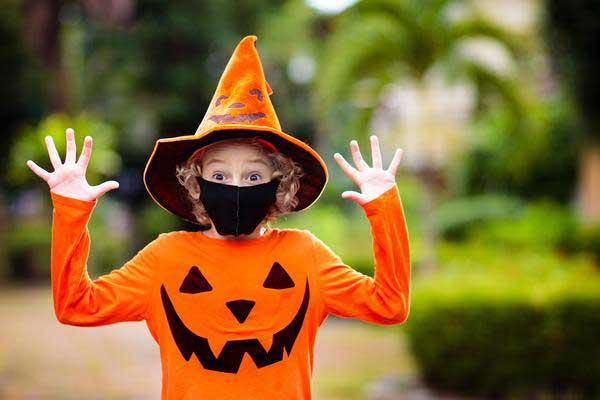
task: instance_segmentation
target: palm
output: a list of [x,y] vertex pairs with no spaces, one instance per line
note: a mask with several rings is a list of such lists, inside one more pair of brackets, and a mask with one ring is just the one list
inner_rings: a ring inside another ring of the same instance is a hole
[[76,147],[74,133],[73,129],[67,129],[66,133],[67,143],[67,150],[64,164],[61,160],[51,136],[46,136],[46,144],[51,162],[55,170],[51,173],[45,170],[29,159],[26,164],[39,176],[47,182],[52,192],[65,196],[87,201],[91,201],[101,196],[108,191],[114,189],[118,188],[119,184],[115,181],[108,181],[96,186],[90,186],[86,179],[85,174],[91,156],[92,140],[90,136],[85,137],[84,146],[80,158],[76,162]]
[[[460,2],[461,16],[450,17],[458,4],[455,0],[415,1],[364,0],[356,2],[337,17],[339,23],[324,43],[327,60],[315,77],[315,104],[319,104],[320,117],[327,126],[335,127],[335,131],[350,137],[360,135],[370,124],[377,101],[369,101],[373,106],[356,108],[348,101],[358,89],[357,83],[368,79],[369,99],[380,99],[389,84],[400,84],[404,82],[415,85],[416,95],[425,97],[428,91],[422,87],[440,72],[446,78],[458,77],[474,86],[475,104],[487,104],[486,99],[489,94],[495,95],[509,105],[508,110],[522,110],[520,88],[514,82],[515,75],[505,73],[485,62],[481,62],[468,51],[462,51],[474,40],[484,39],[506,50],[507,57],[517,66],[524,58],[523,40],[500,25],[480,16],[474,2]],[[340,119],[330,109],[349,106],[347,111],[350,118]],[[423,131],[420,135],[432,135],[431,131]],[[475,112],[483,111],[486,107],[478,107]]]
[[51,190],[59,194],[72,195],[78,195],[92,199],[94,198],[94,192],[85,177],[85,170],[76,164],[63,164],[60,168],[54,171],[47,182]]
[[359,204],[363,204],[378,197],[391,188],[396,185],[395,177],[402,154],[402,149],[397,149],[389,166],[387,169],[383,169],[382,163],[382,159],[377,136],[373,135],[370,137],[373,166],[369,166],[363,159],[357,142],[354,140],[350,142],[351,152],[356,168],[352,167],[338,152],[333,155],[342,169],[348,176],[360,189],[361,193],[353,191],[343,191],[342,197],[352,200]]

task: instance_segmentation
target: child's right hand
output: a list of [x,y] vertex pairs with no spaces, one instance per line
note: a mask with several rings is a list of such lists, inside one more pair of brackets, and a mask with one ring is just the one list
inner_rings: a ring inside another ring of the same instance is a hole
[[91,156],[92,140],[91,136],[86,136],[84,143],[84,147],[79,158],[76,163],[76,146],[74,133],[74,129],[68,128],[66,131],[66,155],[64,164],[62,163],[51,136],[46,136],[45,141],[51,162],[55,170],[51,173],[40,167],[36,163],[31,160],[27,160],[28,167],[35,173],[47,182],[52,192],[65,196],[86,201],[91,201],[100,197],[108,191],[119,187],[119,183],[115,181],[108,181],[96,186],[90,186],[86,180],[85,173]]

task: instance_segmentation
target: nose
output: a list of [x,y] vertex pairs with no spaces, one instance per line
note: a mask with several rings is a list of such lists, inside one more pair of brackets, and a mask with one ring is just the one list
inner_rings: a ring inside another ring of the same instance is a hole
[[240,323],[244,323],[255,304],[255,301],[247,300],[237,300],[235,301],[230,301],[226,303],[227,306],[230,310],[234,316]]
[[239,176],[238,174],[234,174],[232,177],[232,184],[236,186],[248,186],[248,184],[244,182],[244,178],[242,174],[240,172]]

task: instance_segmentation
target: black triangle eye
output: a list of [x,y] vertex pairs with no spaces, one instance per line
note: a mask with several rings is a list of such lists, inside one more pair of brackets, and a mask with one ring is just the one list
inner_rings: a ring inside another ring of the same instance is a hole
[[210,291],[213,289],[206,279],[197,266],[193,266],[188,273],[181,286],[179,290],[182,293],[188,293],[192,294]]
[[275,262],[272,267],[264,283],[263,282],[263,287],[267,288],[278,289],[284,289],[294,287],[295,285],[293,281],[289,275],[279,263]]

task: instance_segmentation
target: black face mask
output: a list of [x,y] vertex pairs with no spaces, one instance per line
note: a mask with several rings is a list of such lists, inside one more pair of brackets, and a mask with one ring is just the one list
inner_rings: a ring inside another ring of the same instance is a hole
[[224,184],[206,180],[198,175],[197,180],[201,189],[200,198],[219,235],[233,235],[250,234],[266,216],[270,208],[276,202],[276,192],[281,178],[277,177],[266,183],[250,186],[237,186]]

